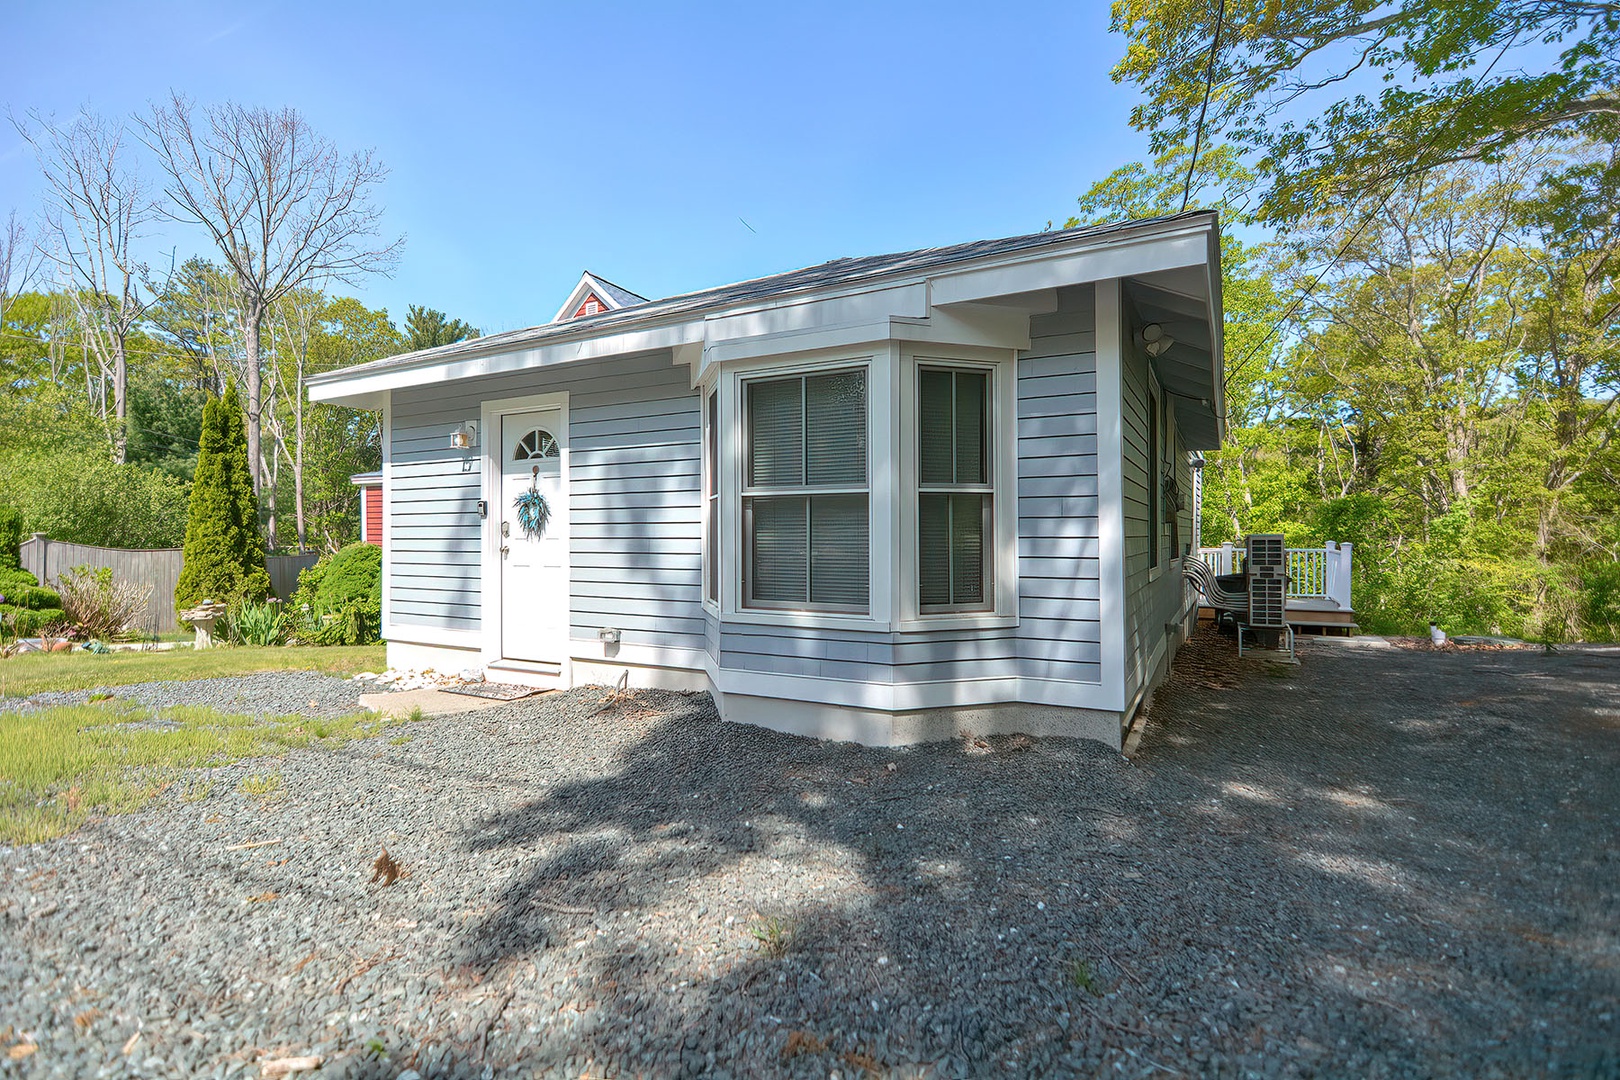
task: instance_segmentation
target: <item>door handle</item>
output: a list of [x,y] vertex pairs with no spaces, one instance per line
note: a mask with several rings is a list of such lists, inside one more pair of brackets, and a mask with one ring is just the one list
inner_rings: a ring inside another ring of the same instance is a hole
[[509,546],[503,544],[500,549],[501,555],[506,556],[509,552]]

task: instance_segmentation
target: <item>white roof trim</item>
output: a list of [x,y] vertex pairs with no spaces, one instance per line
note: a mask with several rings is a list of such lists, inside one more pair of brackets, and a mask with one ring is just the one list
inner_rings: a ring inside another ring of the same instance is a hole
[[587,271],[582,273],[580,280],[565,302],[550,322],[557,323],[571,318],[573,314],[589,295],[594,295],[604,305],[603,310],[617,310],[625,306],[612,296],[613,290],[608,288],[606,284]]
[[[924,319],[950,305],[976,306],[1016,297],[1029,314],[1046,307],[1055,288],[1186,267],[1199,269],[1211,279],[1210,311],[1218,311],[1218,261],[1212,271],[1209,260],[1219,258],[1213,216],[1152,222],[1125,231],[1075,238],[1075,242],[938,264],[863,281],[837,281],[825,285],[662,314],[626,327],[583,325],[576,334],[555,323],[533,329],[536,341],[467,342],[447,356],[428,355],[402,363],[324,373],[309,380],[310,400],[376,408],[386,390],[435,385],[463,378],[695,345],[701,346],[678,354],[696,359],[728,339],[754,338],[812,328],[822,330],[891,318]],[[569,302],[576,307],[595,278],[587,271]]]

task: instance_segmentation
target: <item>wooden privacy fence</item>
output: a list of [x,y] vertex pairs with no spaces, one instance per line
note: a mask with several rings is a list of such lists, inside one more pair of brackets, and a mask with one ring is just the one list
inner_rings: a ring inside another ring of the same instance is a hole
[[[163,633],[180,629],[174,605],[174,593],[183,562],[182,549],[116,549],[54,541],[40,533],[20,544],[20,564],[44,583],[55,581],[65,572],[79,566],[111,569],[115,578],[152,586],[152,594],[141,627]],[[271,555],[265,560],[274,596],[288,600],[296,588],[299,573],[317,562],[317,553],[299,555]]]

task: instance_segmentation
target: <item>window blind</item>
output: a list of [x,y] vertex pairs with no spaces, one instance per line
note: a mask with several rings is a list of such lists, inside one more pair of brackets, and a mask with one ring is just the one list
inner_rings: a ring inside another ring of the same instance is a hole
[[863,485],[866,481],[867,449],[865,379],[862,372],[847,372],[806,378],[804,382],[805,405],[806,483],[811,486]]
[[869,607],[870,549],[866,372],[839,372],[750,381],[746,393],[748,439],[744,511],[749,557],[745,571],[748,602],[769,606],[865,610]]
[[803,484],[803,423],[804,419],[802,379],[750,382],[748,389],[750,451],[748,484],[755,487],[797,485]]
[[991,604],[989,564],[994,495],[990,488],[990,374],[984,371],[920,368],[918,375],[918,572],[919,604],[923,609],[976,608]]

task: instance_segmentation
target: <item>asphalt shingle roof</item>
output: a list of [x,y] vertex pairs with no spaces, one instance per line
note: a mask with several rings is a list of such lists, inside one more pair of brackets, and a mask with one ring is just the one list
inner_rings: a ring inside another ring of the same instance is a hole
[[1161,223],[1209,215],[1206,210],[1092,227],[1059,230],[881,255],[842,258],[791,271],[651,301],[636,299],[633,305],[593,315],[496,334],[391,357],[316,376],[311,381],[320,382],[452,358],[464,354],[496,352],[542,344],[552,340],[589,337],[660,320],[795,293],[908,275],[956,263],[1073,243],[1082,238],[1096,238]]

